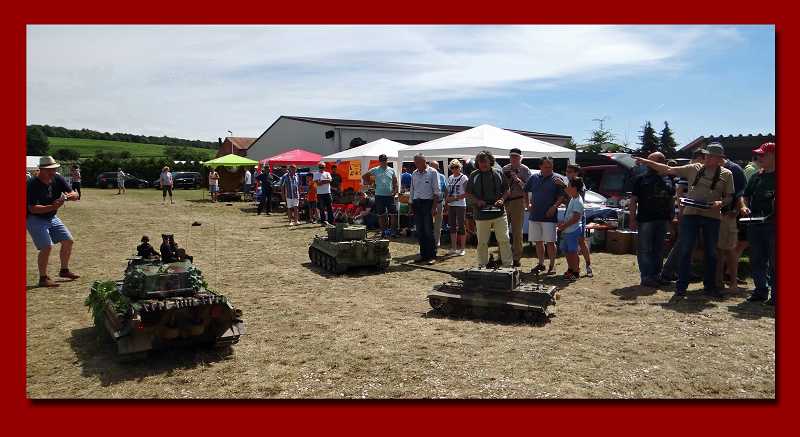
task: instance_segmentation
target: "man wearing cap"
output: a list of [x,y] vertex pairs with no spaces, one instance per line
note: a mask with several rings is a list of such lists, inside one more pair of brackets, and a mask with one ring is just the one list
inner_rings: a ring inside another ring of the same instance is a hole
[[512,148],[509,153],[510,163],[504,166],[502,169],[506,181],[510,188],[510,194],[505,203],[505,207],[512,235],[513,267],[520,267],[523,248],[523,226],[525,217],[526,193],[524,190],[526,184],[531,175],[531,171],[526,165],[522,164],[522,154],[520,148]]
[[69,270],[69,261],[73,244],[72,235],[64,224],[55,214],[65,201],[77,200],[78,196],[63,177],[55,172],[61,166],[50,156],[44,156],[40,158],[38,175],[27,182],[27,193],[26,226],[35,246],[39,252],[37,262],[39,273],[39,280],[38,285],[44,287],[55,287],[59,286],[47,274],[49,256],[53,245],[61,242],[60,256],[61,266],[59,277],[76,280],[79,276]]
[[775,305],[777,296],[776,289],[776,252],[775,248],[776,232],[776,190],[777,184],[775,170],[775,143],[764,143],[754,151],[757,156],[760,171],[752,176],[744,190],[739,206],[741,216],[764,217],[764,222],[750,225],[747,232],[750,246],[750,260],[755,289],[747,301],[755,302],[766,300],[766,304]]
[[332,207],[332,196],[331,192],[333,179],[331,174],[326,171],[325,163],[321,162],[317,165],[319,170],[314,176],[314,180],[317,184],[317,199],[320,219],[322,227],[329,223],[334,224],[334,219]]
[[684,166],[674,167],[643,158],[636,158],[637,163],[644,164],[662,174],[682,176],[689,181],[689,190],[686,197],[690,203],[685,206],[680,226],[681,240],[678,280],[676,286],[676,296],[680,297],[685,296],[690,277],[692,251],[699,233],[703,233],[705,262],[704,277],[704,291],[711,296],[719,297],[720,293],[716,286],[716,252],[718,241],[722,208],[729,205],[733,201],[734,187],[732,173],[723,167],[724,151],[720,144],[714,143],[708,145],[704,164],[688,164]]
[[374,176],[375,180],[375,209],[374,213],[378,215],[380,227],[382,235],[386,235],[387,231],[387,221],[389,224],[389,229],[394,229],[397,213],[395,198],[398,192],[398,179],[395,170],[388,166],[388,157],[384,153],[378,156],[379,166],[369,169],[362,177],[362,181],[365,185],[368,181],[368,175]]

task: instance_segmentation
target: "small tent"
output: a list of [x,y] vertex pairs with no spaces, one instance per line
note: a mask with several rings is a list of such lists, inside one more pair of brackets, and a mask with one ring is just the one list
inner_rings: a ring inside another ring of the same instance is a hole
[[285,166],[290,164],[294,164],[298,166],[314,166],[321,161],[322,155],[304,150],[300,149],[293,149],[271,157],[259,161],[261,165],[268,165],[271,169],[275,166]]
[[398,160],[403,161],[412,161],[415,154],[422,153],[428,160],[442,160],[446,161],[452,158],[467,159],[473,158],[477,153],[483,150],[488,150],[497,158],[507,158],[511,148],[519,148],[526,158],[539,158],[547,156],[554,158],[567,158],[570,163],[575,162],[575,150],[559,146],[489,125],[485,124],[480,126],[403,149],[398,152]]
[[342,190],[352,187],[357,190],[361,185],[361,176],[366,173],[369,168],[378,165],[378,155],[385,154],[390,162],[393,162],[399,178],[401,168],[397,163],[398,151],[407,148],[407,145],[383,138],[381,139],[353,148],[332,154],[322,158],[322,162],[331,162],[337,164],[337,170],[343,177]]
[[254,167],[259,163],[257,161],[233,154],[229,154],[218,158],[203,162],[203,165],[210,168],[219,169],[220,181],[219,180],[220,191],[224,193],[239,192],[244,182],[245,169]]

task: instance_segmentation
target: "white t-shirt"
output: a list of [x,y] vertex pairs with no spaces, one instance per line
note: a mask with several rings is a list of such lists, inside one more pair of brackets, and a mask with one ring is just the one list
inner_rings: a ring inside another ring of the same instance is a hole
[[[565,212],[564,221],[570,220],[574,214],[574,213],[578,213],[582,216],[584,213],[584,204],[582,199],[579,194],[576,198],[571,198],[569,202]],[[565,233],[571,233],[575,231],[580,227],[582,223],[581,218],[577,222],[569,226],[562,231]]]
[[252,176],[250,171],[248,170],[247,169],[244,175],[244,184],[250,185],[251,183],[252,185]]
[[[462,173],[457,177],[453,175],[449,176],[447,182],[447,196],[456,196],[465,194],[465,187],[468,180],[468,177]],[[459,206],[466,207],[466,199],[462,197],[462,199],[454,201],[448,203],[449,206]]]
[[[316,174],[315,180],[318,182],[323,180],[332,181],[332,177],[330,173],[326,171],[321,171]],[[317,189],[317,194],[331,194],[331,184],[329,183],[327,184],[318,184]]]

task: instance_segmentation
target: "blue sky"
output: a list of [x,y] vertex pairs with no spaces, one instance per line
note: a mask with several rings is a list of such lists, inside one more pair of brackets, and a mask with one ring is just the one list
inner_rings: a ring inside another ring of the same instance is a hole
[[257,136],[280,115],[291,115],[473,125],[488,123],[503,127],[572,135],[581,144],[602,117],[620,140],[635,144],[643,121],[650,120],[659,131],[667,119],[681,145],[701,135],[775,132],[775,47],[773,26],[28,26],[27,123],[213,140],[231,130],[238,136]]

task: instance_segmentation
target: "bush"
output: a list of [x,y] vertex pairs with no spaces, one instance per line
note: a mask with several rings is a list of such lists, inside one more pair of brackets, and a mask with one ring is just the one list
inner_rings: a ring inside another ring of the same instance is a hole
[[189,162],[181,164],[175,164],[173,161],[166,158],[152,158],[130,159],[110,158],[104,156],[87,159],[81,162],[81,170],[83,179],[85,185],[94,185],[98,174],[110,171],[115,171],[119,168],[138,177],[150,181],[158,178],[164,166],[169,166],[173,172],[180,171],[195,171],[205,175],[205,168],[198,162]]
[[56,160],[61,161],[75,161],[79,160],[80,156],[79,152],[73,149],[68,149],[62,148],[56,150],[52,155]]

